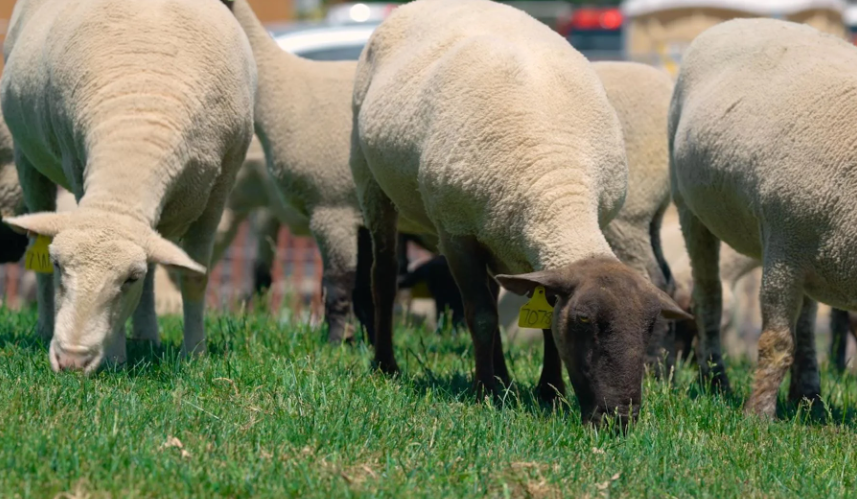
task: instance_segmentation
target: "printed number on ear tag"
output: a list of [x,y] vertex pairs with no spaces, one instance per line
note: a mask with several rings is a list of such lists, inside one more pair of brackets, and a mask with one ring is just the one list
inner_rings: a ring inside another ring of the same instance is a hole
[[38,235],[35,241],[27,250],[25,254],[25,269],[33,271],[37,273],[49,274],[53,273],[53,265],[52,265],[48,247],[51,242],[51,238],[42,235]]
[[533,296],[526,304],[521,307],[519,315],[518,326],[520,327],[540,329],[550,329],[553,312],[553,308],[547,301],[544,287],[539,286],[535,288]]

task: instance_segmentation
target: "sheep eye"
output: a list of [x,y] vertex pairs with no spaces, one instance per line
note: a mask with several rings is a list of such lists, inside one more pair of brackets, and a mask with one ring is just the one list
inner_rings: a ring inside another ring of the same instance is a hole
[[138,281],[139,279],[140,278],[136,276],[132,276],[127,279],[124,284],[126,285],[130,285]]
[[590,318],[584,315],[578,315],[576,318],[578,322],[583,323],[590,323]]

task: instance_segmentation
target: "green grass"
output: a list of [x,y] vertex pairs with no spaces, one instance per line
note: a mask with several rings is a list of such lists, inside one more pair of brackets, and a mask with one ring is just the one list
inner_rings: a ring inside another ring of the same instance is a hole
[[[402,328],[396,339],[403,376],[393,380],[370,372],[371,351],[362,343],[354,347],[327,347],[320,331],[302,327],[282,327],[263,316],[212,316],[209,320],[210,356],[190,362],[176,360],[182,325],[177,319],[162,322],[168,349],[162,354],[133,351],[131,368],[103,372],[91,377],[51,373],[44,348],[31,338],[35,314],[0,311],[0,497],[146,497],[614,497],[855,497],[857,493],[857,379],[824,372],[822,381],[828,416],[826,423],[809,421],[800,408],[783,407],[780,421],[770,422],[742,416],[740,400],[700,394],[691,369],[680,370],[673,386],[647,378],[641,419],[626,436],[582,426],[575,400],[553,411],[532,403],[531,392],[539,373],[541,348],[512,347],[507,355],[521,395],[509,394],[504,407],[476,402],[469,393],[473,360],[468,336],[442,337]],[[730,373],[739,398],[747,396],[751,368],[734,363]],[[175,437],[183,446],[164,446]]]

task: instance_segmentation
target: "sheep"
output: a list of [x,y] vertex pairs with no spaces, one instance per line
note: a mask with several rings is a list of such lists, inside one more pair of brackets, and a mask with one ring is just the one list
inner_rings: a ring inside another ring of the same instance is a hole
[[362,217],[348,163],[351,120],[350,97],[353,86],[356,61],[323,62],[303,59],[282,50],[261,25],[246,0],[234,0],[233,12],[249,38],[259,69],[258,96],[255,113],[255,129],[265,152],[269,170],[286,202],[307,218],[322,257],[325,312],[329,341],[336,344],[354,336],[347,320],[351,306],[357,262],[358,229],[362,224]]
[[857,80],[852,70],[857,58],[854,46],[804,25],[769,19],[742,19],[721,23],[698,36],[685,53],[670,109],[669,126],[671,185],[692,268],[694,309],[700,333],[699,363],[704,374],[724,390],[729,391],[719,340],[722,292],[718,268],[718,255],[721,241],[743,254],[762,261],[762,285],[760,295],[763,326],[758,345],[759,360],[746,413],[773,417],[779,388],[786,371],[792,368],[790,399],[820,398],[820,385],[812,329],[799,324],[815,314],[816,300],[847,311],[856,308],[857,259],[849,249],[857,214],[857,203],[849,194],[854,183],[850,170],[855,154],[846,122]]
[[[351,168],[366,223],[373,242],[373,298],[375,309],[375,366],[386,374],[399,372],[392,345],[392,311],[396,285],[396,227],[436,237],[464,300],[465,316],[474,344],[477,393],[499,393],[496,378],[509,385],[498,326],[496,282],[517,294],[545,291],[556,302],[551,329],[545,329],[545,360],[538,388],[541,398],[551,399],[564,391],[560,357],[566,364],[585,421],[597,422],[615,409],[624,423],[639,412],[645,348],[657,315],[687,317],[669,296],[615,257],[601,230],[618,212],[624,201],[628,171],[621,126],[602,85],[588,61],[552,30],[515,8],[485,0],[415,0],[396,9],[374,32],[359,59],[354,90]],[[601,326],[612,331],[610,340],[598,333]]]
[[[149,296],[154,263],[183,270],[184,339],[182,349],[184,356],[205,353],[203,307],[213,235],[236,174],[251,141],[256,80],[255,63],[246,37],[225,3],[212,0],[96,0],[72,3],[61,0],[19,0],[14,8],[4,48],[5,66],[0,86],[3,113],[14,140],[16,162],[29,214],[4,220],[15,229],[49,238],[53,273],[38,275],[39,334],[50,343],[49,359],[53,369],[92,372],[105,360],[121,364],[126,359],[124,323],[135,309],[150,318],[144,338],[158,337],[153,303],[139,304],[141,295]],[[70,212],[54,214],[57,184],[74,193],[79,205]],[[169,240],[181,239],[182,248]]]

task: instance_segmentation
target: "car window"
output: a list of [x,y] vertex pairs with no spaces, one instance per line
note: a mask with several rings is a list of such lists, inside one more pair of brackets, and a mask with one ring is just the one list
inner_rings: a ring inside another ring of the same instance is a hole
[[297,55],[309,59],[323,61],[327,61],[358,60],[364,45],[353,45],[311,50],[298,51]]

